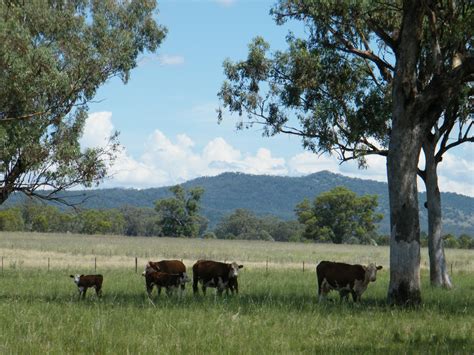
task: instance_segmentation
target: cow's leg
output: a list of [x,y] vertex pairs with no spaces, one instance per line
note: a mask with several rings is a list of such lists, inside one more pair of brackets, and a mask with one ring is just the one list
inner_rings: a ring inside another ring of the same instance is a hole
[[205,296],[206,293],[206,287],[203,283],[202,287],[202,291]]
[[151,297],[153,289],[154,284],[151,282],[146,282],[146,290],[149,298],[150,297]]
[[326,297],[330,290],[330,287],[326,279],[323,279],[319,286],[319,302],[320,302],[324,301]]
[[195,275],[193,278],[193,293],[196,294],[198,293],[198,279]]
[[87,289],[87,287],[83,287],[81,291],[82,295],[82,299],[84,299],[86,295]]
[[350,293],[352,292],[347,290],[342,290],[338,293],[340,293],[340,299],[341,303],[344,301],[348,301],[349,292]]
[[173,292],[173,287],[171,286],[167,286],[166,289],[166,293],[169,298],[172,294]]
[[161,286],[158,286],[157,284],[157,290],[159,297],[161,294]]
[[96,293],[97,297],[101,298],[100,297],[102,296],[101,285],[97,285],[95,288]]
[[352,298],[354,302],[359,302],[360,300],[360,295],[356,292],[353,290],[351,290]]

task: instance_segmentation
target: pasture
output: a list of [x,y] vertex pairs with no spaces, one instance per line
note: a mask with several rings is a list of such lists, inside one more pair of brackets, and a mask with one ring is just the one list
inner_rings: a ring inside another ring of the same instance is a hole
[[[387,306],[385,300],[388,282],[388,247],[358,246],[154,238],[131,238],[111,236],[95,236],[0,233],[0,255],[4,255],[4,268],[0,278],[0,353],[196,353],[266,354],[283,353],[379,353],[383,350],[392,353],[472,353],[474,349],[474,252],[467,250],[447,250],[448,261],[453,263],[453,291],[430,289],[426,267],[422,270],[423,290],[423,303],[420,307],[407,309]],[[206,296],[193,296],[189,283],[184,298],[157,296],[155,289],[151,302],[146,296],[144,282],[141,272],[146,261],[182,257],[191,276],[191,265],[199,258],[236,261],[245,265],[239,277],[240,296],[215,297],[211,288]],[[319,304],[316,297],[315,264],[322,259],[362,263],[373,261],[384,266],[376,283],[370,284],[360,304],[340,303],[336,293],[331,294],[327,303]],[[69,277],[71,273],[94,273],[94,260],[97,260],[97,272],[104,275],[103,298],[98,300],[90,289],[84,302],[78,299],[77,288]],[[427,262],[427,252],[423,250],[422,266]],[[135,256],[139,261],[137,274],[134,267]],[[307,269],[301,271],[304,260]],[[50,271],[46,268],[50,257]]]

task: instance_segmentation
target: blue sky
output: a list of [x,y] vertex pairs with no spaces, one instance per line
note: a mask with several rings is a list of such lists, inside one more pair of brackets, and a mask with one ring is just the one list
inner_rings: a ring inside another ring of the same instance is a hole
[[[304,151],[298,138],[281,135],[265,139],[258,128],[237,132],[232,117],[226,116],[222,124],[217,124],[218,92],[224,79],[222,64],[227,57],[234,61],[246,58],[248,44],[256,35],[263,36],[274,49],[285,49],[285,37],[289,30],[301,34],[305,30],[299,22],[278,27],[268,13],[274,1],[258,0],[166,0],[158,2],[159,12],[156,17],[158,22],[168,28],[168,35],[157,53],[144,55],[140,59],[139,66],[133,70],[127,86],[115,78],[99,89],[94,103],[90,104],[89,117],[82,142],[85,147],[103,144],[104,138],[115,130],[120,131],[120,141],[123,148],[109,178],[101,187],[128,187],[141,188],[171,185],[204,175],[215,175],[225,171],[239,171],[248,173],[298,176],[323,170],[328,170],[350,176],[385,181],[385,159],[378,157],[371,158],[368,170],[358,170],[355,163],[339,164],[335,157],[315,155]],[[440,183],[442,191],[451,191],[474,196],[474,168],[472,162],[474,152],[472,144],[466,144],[447,155],[440,167]]]

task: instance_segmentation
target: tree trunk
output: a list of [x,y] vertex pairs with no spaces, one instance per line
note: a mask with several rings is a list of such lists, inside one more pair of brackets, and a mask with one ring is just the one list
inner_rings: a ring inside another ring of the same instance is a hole
[[388,302],[392,304],[408,305],[421,303],[420,266],[420,231],[417,182],[418,162],[425,130],[421,119],[425,113],[420,110],[417,80],[417,64],[419,57],[423,25],[424,7],[420,1],[404,1],[402,23],[400,29],[399,42],[397,46],[395,73],[392,86],[392,123],[387,161],[387,175],[389,192],[391,237],[390,242],[390,280],[388,292]]
[[435,141],[425,140],[423,146],[423,150],[425,154],[426,161],[425,166],[425,171],[423,179],[425,183],[427,199],[428,223],[428,245],[430,265],[430,277],[431,285],[437,287],[443,287],[448,289],[452,288],[452,284],[448,272],[442,237],[442,223],[441,200],[437,176],[437,163],[435,153]]
[[398,129],[394,123],[390,143],[390,148],[387,160],[387,171],[390,205],[390,223],[391,227],[390,250],[390,281],[388,293],[388,303],[405,305],[410,304],[417,304],[421,302],[420,267],[420,228],[418,211],[417,166],[421,146],[419,136],[419,129]]

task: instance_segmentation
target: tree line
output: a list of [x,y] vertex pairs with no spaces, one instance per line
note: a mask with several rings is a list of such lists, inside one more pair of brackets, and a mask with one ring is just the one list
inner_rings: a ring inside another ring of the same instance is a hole
[[[238,209],[222,218],[212,231],[208,227],[208,220],[200,214],[200,199],[205,191],[200,187],[185,189],[179,184],[170,188],[173,197],[157,200],[154,208],[146,208],[126,206],[116,209],[88,209],[77,211],[63,211],[54,206],[41,204],[31,200],[17,207],[0,210],[0,231],[24,231],[50,233],[111,234],[131,236],[179,237],[215,239],[234,239],[291,242],[311,242],[345,244],[389,245],[389,236],[377,234],[377,223],[383,216],[375,211],[377,204],[377,195],[358,196],[352,191],[344,187],[337,187],[318,196],[312,201],[305,199],[295,206],[296,220],[287,221],[271,215],[259,216],[247,209]],[[466,234],[456,237],[450,233],[443,236],[445,246],[449,248],[474,248],[474,238]],[[428,235],[422,231],[421,240],[422,246],[428,246]]]

